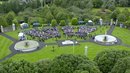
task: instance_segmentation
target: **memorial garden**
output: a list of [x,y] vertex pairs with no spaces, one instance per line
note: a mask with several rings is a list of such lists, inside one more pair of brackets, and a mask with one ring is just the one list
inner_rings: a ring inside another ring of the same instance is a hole
[[14,0],[0,0],[0,73],[129,73],[130,71],[130,7],[130,1],[126,0],[103,0],[105,1],[99,0],[62,0]]

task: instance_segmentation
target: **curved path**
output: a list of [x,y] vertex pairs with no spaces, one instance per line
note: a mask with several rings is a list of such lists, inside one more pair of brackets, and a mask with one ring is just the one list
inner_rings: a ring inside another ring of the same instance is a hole
[[41,49],[46,45],[42,42],[39,42],[38,40],[38,42],[40,46],[35,50],[27,52],[18,51],[14,49],[15,44],[18,42],[19,42],[19,41],[15,39],[10,36],[6,35],[8,34],[0,33],[0,35],[5,37],[10,40],[14,42],[13,43],[9,48],[11,52],[10,54],[6,56],[2,59],[1,58],[0,62],[2,62],[10,58],[16,54],[25,53],[33,52]]
[[[23,53],[29,53],[27,52],[16,51],[14,48],[14,47],[17,42],[19,42],[19,41],[15,39],[10,36],[6,35],[8,34],[0,33],[0,35],[5,37],[14,42],[9,48],[10,49],[12,53],[8,55],[4,58],[0,60],[0,62],[2,62],[10,58],[16,54]],[[38,41],[40,45],[38,49],[34,50],[35,51],[42,49],[44,46],[49,45],[59,45],[56,43],[46,43],[46,44],[42,42],[40,42]],[[109,45],[100,44],[95,42],[94,42],[92,38],[91,38],[87,40],[81,40],[77,42],[81,43],[92,42],[100,45],[107,46],[111,46]],[[130,48],[130,45],[129,45],[122,43],[123,42],[119,39],[117,39],[118,42],[114,45],[120,45]],[[108,35],[111,35],[115,27],[115,25],[111,25],[109,30],[107,32]],[[34,51],[29,51],[32,52]]]

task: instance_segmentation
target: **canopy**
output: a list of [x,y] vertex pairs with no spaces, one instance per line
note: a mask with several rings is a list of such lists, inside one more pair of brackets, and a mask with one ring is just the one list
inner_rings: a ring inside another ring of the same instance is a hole
[[93,21],[91,20],[88,21],[89,23]]
[[20,37],[24,36],[24,33],[20,32],[18,35],[18,37]]
[[20,25],[22,29],[27,28],[28,28],[28,24],[27,23],[24,23],[20,24]]

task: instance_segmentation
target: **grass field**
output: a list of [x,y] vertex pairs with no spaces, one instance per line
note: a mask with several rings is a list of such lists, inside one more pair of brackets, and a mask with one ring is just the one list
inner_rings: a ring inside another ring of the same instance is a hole
[[4,58],[6,56],[12,52],[9,50],[9,47],[12,43],[12,41],[11,41],[6,38],[2,36],[0,36],[0,59]]
[[[55,46],[54,47],[55,51],[53,52],[52,53],[52,48],[53,46],[49,46],[45,47],[38,51],[30,53],[17,54],[8,60],[16,60],[16,61],[24,59],[31,62],[35,62],[43,59],[53,59],[53,58],[62,54],[73,54],[73,46],[67,46],[63,47]],[[93,43],[88,42],[84,43],[80,43],[80,45],[75,45],[74,48],[75,52],[74,50],[74,54],[83,55],[84,55],[85,46],[88,46],[88,58],[92,60],[93,60],[97,53],[98,53],[104,50],[114,49],[121,50],[129,50],[130,52],[130,49],[127,47],[119,45],[117,46],[103,46]],[[122,28],[116,27],[112,34],[117,37],[121,39],[122,39],[123,43],[130,44],[130,39],[129,35],[130,37],[129,31],[130,33],[130,30]],[[109,26],[105,27],[107,26],[102,26],[104,27],[98,27],[98,30],[94,32],[90,33],[93,35],[98,34],[96,35],[101,34],[105,34],[105,31],[109,29]],[[13,32],[12,32],[5,33],[17,39],[17,36],[19,31],[15,31]],[[55,39],[50,39],[44,42],[49,43],[55,42]],[[60,38],[63,39],[65,39],[65,37]],[[4,52],[6,52],[5,50]]]
[[[38,51],[30,53],[18,54],[12,57],[11,59],[14,60],[18,60],[16,61],[24,59],[28,61],[33,62],[44,59],[52,59],[57,56],[63,54],[73,54],[73,46],[60,47],[56,46],[55,45],[55,50],[56,51],[52,52],[52,46],[47,46],[49,47],[46,47]],[[124,50],[130,50],[129,48],[121,46],[103,46],[92,43],[82,43],[82,44],[74,46],[74,54],[83,55],[84,55],[85,46],[88,46],[88,58],[92,60],[94,59],[94,58],[97,54],[98,53],[104,50],[106,50],[110,49],[111,51],[111,49]]]
[[124,28],[116,27],[113,32],[112,34],[117,37],[121,39],[124,44],[126,44],[130,45],[130,30]]

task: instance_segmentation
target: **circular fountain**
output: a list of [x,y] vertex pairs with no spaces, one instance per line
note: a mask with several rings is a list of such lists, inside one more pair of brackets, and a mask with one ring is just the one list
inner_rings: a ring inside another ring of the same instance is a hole
[[94,41],[101,44],[108,45],[112,45],[117,43],[117,38],[113,36],[109,35],[99,35],[95,36],[95,37]]
[[19,51],[26,52],[35,50],[39,47],[39,43],[37,41],[29,40],[23,40],[25,41],[21,41],[17,43],[16,43],[14,47],[16,51],[17,50]]

